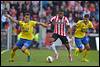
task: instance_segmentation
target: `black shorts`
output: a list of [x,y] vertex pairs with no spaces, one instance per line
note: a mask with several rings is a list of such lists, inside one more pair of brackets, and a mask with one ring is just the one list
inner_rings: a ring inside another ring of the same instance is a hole
[[63,45],[68,44],[68,38],[67,40],[66,36],[62,36],[58,34],[54,33],[52,36],[55,40],[56,41],[59,37],[62,42],[62,44],[65,44]]
[[53,31],[51,30],[46,30],[46,33],[53,33]]

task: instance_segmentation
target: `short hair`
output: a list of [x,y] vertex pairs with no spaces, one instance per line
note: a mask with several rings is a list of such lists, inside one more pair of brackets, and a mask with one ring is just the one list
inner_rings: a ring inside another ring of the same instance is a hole
[[24,15],[24,16],[29,15],[31,14],[28,12],[27,11]]
[[85,14],[84,17],[85,18],[89,18],[89,14]]
[[60,9],[58,12],[58,13],[63,12],[64,14],[64,10]]

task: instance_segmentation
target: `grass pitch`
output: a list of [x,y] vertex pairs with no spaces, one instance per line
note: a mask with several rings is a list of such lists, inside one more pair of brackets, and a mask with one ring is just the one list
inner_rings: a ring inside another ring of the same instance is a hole
[[60,55],[58,60],[53,61],[52,63],[48,63],[46,60],[47,56],[51,55],[49,56],[53,55],[53,52],[52,51],[47,49],[41,49],[43,48],[39,49],[33,49],[29,50],[31,51],[31,62],[27,62],[26,55],[25,55],[19,50],[16,51],[16,54],[14,59],[16,60],[13,62],[9,62],[10,52],[11,51],[8,51],[2,54],[1,57],[1,66],[99,66],[99,51],[95,51],[91,50],[90,51],[88,56],[89,62],[81,62],[82,54],[81,54],[77,57],[78,56],[74,56],[74,51],[72,52],[73,56],[73,61],[71,62],[68,61],[68,56],[67,58],[68,53],[67,50],[58,50],[59,54]]

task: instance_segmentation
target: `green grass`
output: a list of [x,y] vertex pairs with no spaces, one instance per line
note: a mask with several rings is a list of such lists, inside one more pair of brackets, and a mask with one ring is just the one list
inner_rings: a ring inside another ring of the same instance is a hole
[[26,56],[19,50],[17,52],[16,51],[15,62],[9,62],[10,52],[11,51],[5,52],[5,53],[1,55],[1,66],[99,66],[99,52],[97,51],[91,51],[89,52],[89,56],[88,57],[90,58],[88,58],[90,62],[86,63],[87,62],[82,62],[80,61],[82,57],[82,55],[81,53],[78,57],[74,56],[74,52],[72,52],[73,56],[73,61],[71,62],[68,61],[68,57],[67,56],[68,54],[66,50],[58,50],[60,55],[59,59],[54,61],[55,62],[49,63],[46,61],[46,57],[53,54],[53,52],[47,49],[38,49],[40,50],[33,49],[29,50],[31,51],[31,62],[27,62],[26,60]]

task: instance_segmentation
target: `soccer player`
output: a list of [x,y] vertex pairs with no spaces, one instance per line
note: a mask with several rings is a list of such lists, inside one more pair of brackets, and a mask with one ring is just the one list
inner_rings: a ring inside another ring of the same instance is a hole
[[71,51],[75,49],[75,47],[74,36],[72,35],[71,35],[67,36],[67,37],[70,47]]
[[[68,18],[67,20],[67,17],[64,16],[64,12],[61,10],[60,10],[57,15],[51,18],[50,20],[50,24],[53,24],[54,26],[54,31],[52,37],[53,38],[52,41],[53,39],[52,45],[54,41],[55,42],[59,37],[60,39],[61,40],[63,45],[65,45],[65,46],[68,50],[68,55],[69,53],[68,57],[70,61],[72,61],[72,57],[69,44],[68,45],[68,41],[66,37],[66,34],[68,31],[70,36],[71,34]],[[58,57],[58,54],[56,54],[56,57]]]
[[56,44],[53,43],[52,45],[53,40],[54,42],[54,38],[52,38],[53,32],[51,24],[48,25],[49,28],[47,28],[46,36],[45,41],[45,47],[54,51],[54,55],[53,56],[54,59],[58,59],[58,53],[56,48]]
[[[87,14],[85,15],[83,20],[79,20],[76,25],[76,30],[74,35],[75,37],[75,43],[77,47],[77,49],[75,51],[75,55],[78,56],[79,52],[83,52],[83,56],[82,61],[87,62],[88,62],[88,59],[86,58],[88,50],[90,49],[89,42],[89,37],[88,36],[89,32],[87,31],[92,30],[96,31],[93,29],[93,27],[92,23],[93,22],[89,21],[89,15]],[[84,46],[83,47],[83,45],[84,45]]]
[[14,60],[15,53],[18,48],[22,50],[22,52],[27,56],[27,60],[29,63],[30,59],[30,51],[27,49],[31,46],[33,38],[33,33],[34,29],[33,28],[37,25],[35,24],[41,25],[45,27],[47,27],[47,25],[43,23],[35,21],[30,20],[30,14],[28,13],[26,13],[24,19],[24,21],[20,21],[16,20],[10,16],[11,15],[6,14],[7,17],[11,19],[11,20],[17,24],[19,24],[21,28],[21,31],[19,35],[20,35],[20,39],[18,40],[16,44],[11,51],[11,57],[9,61],[13,62]]

